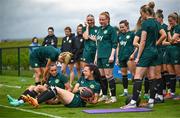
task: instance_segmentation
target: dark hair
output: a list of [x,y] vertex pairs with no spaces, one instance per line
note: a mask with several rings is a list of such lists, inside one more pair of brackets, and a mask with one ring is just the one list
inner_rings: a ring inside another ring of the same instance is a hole
[[33,43],[36,38],[37,40],[37,44],[38,42],[38,38],[37,37],[33,37],[32,40]]
[[126,20],[122,20],[118,23],[120,24],[124,23],[126,27],[128,27],[129,30],[129,22]]
[[100,76],[101,78],[100,72],[97,66],[93,64],[89,64],[84,67],[89,67],[90,71],[93,71],[93,75],[96,82],[100,82]]
[[159,18],[163,18],[162,19],[164,18],[163,11],[162,9],[158,9],[156,12],[156,16]]
[[54,31],[54,28],[52,27],[48,27],[48,30],[50,30]]
[[84,25],[80,24],[76,27],[84,27],[82,26]]
[[52,63],[49,65],[49,69],[54,66],[58,67],[57,66],[56,63]]
[[70,27],[68,26],[63,29],[65,30],[69,30],[71,32],[72,31]]

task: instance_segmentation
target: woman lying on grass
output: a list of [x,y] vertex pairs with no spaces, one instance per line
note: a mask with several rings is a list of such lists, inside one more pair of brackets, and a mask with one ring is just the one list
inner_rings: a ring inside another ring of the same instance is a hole
[[[56,64],[51,64],[49,67],[49,73],[48,82],[47,80],[46,84],[42,85],[38,85],[36,86],[32,85],[27,88],[22,94],[19,98],[20,99],[15,99],[13,98],[9,95],[7,95],[8,99],[10,105],[14,106],[18,106],[23,105],[26,101],[25,97],[27,96],[25,95],[28,95],[32,97],[39,97],[41,96],[37,96],[41,93],[46,93],[51,86],[55,86],[60,88],[62,89],[66,89],[67,91],[71,91],[70,85],[66,76],[64,76],[64,75],[57,72],[57,68]],[[46,101],[46,103],[51,104],[57,104],[59,102],[57,98],[56,100],[56,97],[48,101]]]
[[[96,104],[97,103],[100,90],[99,77],[100,79],[100,73],[98,69],[95,65],[87,65],[84,67],[83,74],[80,78],[75,85],[75,86],[72,92],[68,91],[58,87],[51,87],[48,91],[44,92],[41,94],[36,98],[34,96],[34,98],[30,96],[26,96],[26,98],[29,104],[33,105],[34,107],[38,107],[40,103],[44,102],[55,97],[56,96],[61,102],[63,104],[67,107],[82,107],[86,106],[86,103]],[[80,94],[84,91],[86,87],[90,89],[94,94],[92,98],[90,99],[85,100],[80,97]]]

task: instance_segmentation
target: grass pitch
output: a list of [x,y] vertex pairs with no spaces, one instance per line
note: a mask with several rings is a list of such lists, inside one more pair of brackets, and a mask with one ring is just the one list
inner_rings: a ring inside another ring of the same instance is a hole
[[[24,77],[6,76],[0,76],[0,118],[20,118],[18,117],[25,118],[45,118],[52,117],[79,118],[123,118],[174,118],[179,118],[180,116],[180,101],[172,100],[168,100],[163,104],[158,104],[154,107],[152,112],[121,113],[101,114],[87,114],[83,112],[82,111],[82,110],[87,109],[95,109],[114,108],[118,108],[123,105],[124,105],[125,98],[123,97],[118,97],[118,102],[113,104],[108,105],[103,103],[100,103],[96,105],[87,105],[87,107],[79,108],[67,108],[62,105],[50,105],[42,104],[41,103],[40,108],[36,109],[31,106],[28,104],[24,104],[23,106],[17,107],[13,107],[8,104],[6,95],[9,94],[17,99],[25,89],[35,81],[31,78]],[[118,96],[121,92],[122,94],[123,89],[121,84],[117,84],[117,94]],[[178,85],[177,88],[177,94],[180,94],[180,89]],[[132,85],[129,85],[129,92],[133,91],[132,90]],[[16,87],[18,86],[22,87],[20,88]],[[12,87],[17,86],[14,88]]]

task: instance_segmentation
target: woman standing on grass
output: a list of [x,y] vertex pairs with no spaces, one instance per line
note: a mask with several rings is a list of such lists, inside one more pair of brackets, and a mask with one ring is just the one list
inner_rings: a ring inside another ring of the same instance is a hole
[[134,32],[130,31],[129,30],[129,22],[126,20],[121,20],[119,24],[120,28],[120,32],[118,38],[118,45],[116,53],[116,62],[119,66],[121,69],[122,77],[123,77],[122,79],[124,91],[124,93],[119,96],[127,96],[128,94],[128,81],[127,70],[129,69],[131,73],[133,76],[134,78],[135,70],[135,66],[134,59],[136,50],[135,52],[133,44],[134,35]]
[[[104,103],[113,103],[117,101],[116,94],[116,87],[115,80],[113,76],[113,69],[115,60],[114,59],[115,55],[115,51],[117,47],[117,34],[115,28],[114,28],[109,24],[110,22],[110,17],[108,12],[102,12],[99,16],[99,22],[101,26],[99,27],[98,32],[96,37],[97,41],[97,48],[95,60],[95,63],[97,63],[99,70],[101,74],[101,87],[103,95],[99,100],[99,102],[104,101],[106,102]],[[108,99],[107,92],[108,88],[108,84],[109,82],[109,87],[112,95],[110,99]]]
[[149,80],[150,86],[150,98],[147,105],[146,103],[145,105],[146,107],[151,108],[154,106],[154,100],[156,92],[157,87],[155,79],[156,79],[155,70],[155,64],[158,53],[157,54],[156,40],[158,39],[158,35],[159,33],[161,38],[165,35],[163,34],[164,32],[159,27],[157,22],[154,18],[154,10],[150,7],[147,5],[143,5],[140,10],[141,16],[144,20],[142,24],[142,31],[140,43],[137,57],[135,61],[137,64],[134,80],[133,89],[133,95],[131,100],[130,103],[125,106],[121,107],[122,108],[124,109],[129,108],[137,108],[136,103],[138,99],[141,89],[142,84],[142,80],[146,73],[147,71],[150,81]]

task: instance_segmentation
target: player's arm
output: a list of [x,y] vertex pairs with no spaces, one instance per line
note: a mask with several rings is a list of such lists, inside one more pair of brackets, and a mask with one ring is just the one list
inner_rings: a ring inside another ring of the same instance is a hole
[[157,41],[156,44],[157,45],[163,44],[162,43],[166,38],[167,37],[166,33],[164,29],[162,29],[159,31],[160,37]]
[[49,68],[49,67],[52,62],[49,58],[45,68],[43,75],[43,81],[47,81],[47,76]]
[[69,82],[68,82],[64,84],[65,88],[67,91],[71,91],[71,88]]
[[79,88],[80,84],[78,83],[76,83],[72,92],[75,93],[79,92]]
[[146,31],[142,31],[141,38],[141,40],[139,46],[138,54],[136,60],[136,64],[138,62],[141,56],[145,46],[146,41],[147,33]]
[[85,22],[86,28],[85,32],[83,34],[83,38],[86,40],[90,39],[89,38],[89,24]]
[[119,64],[118,54],[119,52],[119,46],[120,46],[118,42],[116,50],[116,64],[120,65]]
[[139,36],[135,36],[133,42],[134,47],[138,47],[137,48],[139,47],[139,43],[140,37]]
[[180,35],[179,33],[174,33],[173,38],[172,36],[172,40],[173,40],[178,43],[180,43],[180,37],[179,39]]

